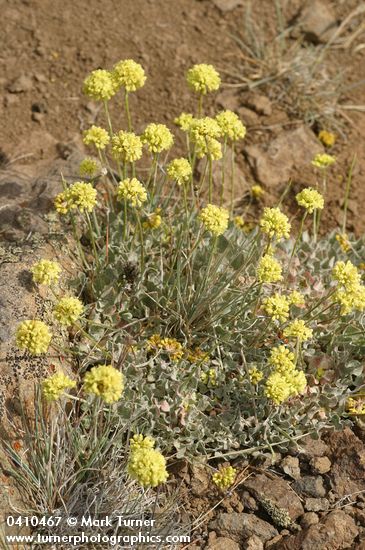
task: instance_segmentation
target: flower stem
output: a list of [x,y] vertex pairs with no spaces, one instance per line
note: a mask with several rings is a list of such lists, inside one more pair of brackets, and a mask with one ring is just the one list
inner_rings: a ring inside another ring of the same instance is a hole
[[230,198],[230,214],[232,217],[233,211],[233,205],[234,185],[234,147],[232,143],[231,158],[231,179]]
[[130,112],[129,103],[129,95],[127,91],[125,93],[125,108],[127,117],[128,125],[128,129],[130,133],[132,130],[132,125]]

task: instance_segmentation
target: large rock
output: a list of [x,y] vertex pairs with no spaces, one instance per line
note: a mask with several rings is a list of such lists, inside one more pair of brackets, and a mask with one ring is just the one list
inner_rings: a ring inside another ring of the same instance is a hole
[[219,537],[214,540],[214,542],[210,543],[206,546],[205,550],[240,550],[240,547],[238,543],[229,538],[225,537]]
[[298,128],[281,133],[277,138],[265,145],[250,145],[245,147],[245,153],[257,180],[262,183],[268,186],[275,186],[281,183],[286,183],[292,174],[293,170],[309,164],[316,154],[323,151],[323,147],[310,129],[305,126],[299,126]]
[[266,473],[249,477],[244,484],[244,488],[249,491],[259,501],[263,498],[268,498],[278,507],[287,510],[292,520],[294,521],[305,512],[299,498],[286,481],[278,477],[271,478]]
[[353,519],[341,510],[336,510],[327,515],[320,523],[313,525],[294,536],[287,537],[283,539],[276,545],[272,547],[272,550],[292,550],[296,549],[305,550],[341,550],[351,548],[353,543],[359,532]]
[[337,22],[335,14],[330,4],[323,0],[309,0],[306,4],[301,12],[297,22],[301,31],[308,41],[315,43],[327,42],[333,35],[337,27]]
[[209,529],[213,529],[221,536],[231,538],[238,542],[242,542],[254,535],[258,536],[263,542],[265,542],[271,539],[279,533],[272,525],[252,514],[242,513],[220,513],[215,520],[211,521],[209,525]]

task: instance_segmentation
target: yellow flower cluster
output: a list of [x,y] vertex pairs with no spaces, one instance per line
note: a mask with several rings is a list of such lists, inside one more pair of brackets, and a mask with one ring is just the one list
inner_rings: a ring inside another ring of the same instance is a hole
[[158,209],[150,215],[148,217],[143,223],[143,227],[146,229],[152,229],[152,230],[156,229],[160,227],[162,222],[162,218],[160,214],[161,210],[159,207]]
[[183,112],[183,113],[174,119],[174,123],[184,131],[186,132],[190,131],[191,126],[193,122],[194,118],[192,114]]
[[91,178],[95,176],[98,172],[100,172],[101,167],[98,161],[95,159],[88,157],[87,156],[80,164],[79,169],[79,173],[81,177],[87,177]]
[[231,466],[220,467],[219,471],[213,474],[212,479],[213,482],[219,489],[224,490],[228,489],[234,482],[236,476],[237,470]]
[[192,173],[192,169],[189,161],[185,158],[176,158],[169,163],[167,167],[167,173],[172,180],[176,181],[178,185],[186,184],[190,180]]
[[209,204],[202,209],[199,215],[199,218],[202,222],[207,230],[214,234],[212,235],[218,236],[224,233],[228,227],[229,215],[228,211],[223,207],[219,207],[215,205]]
[[143,67],[132,59],[128,59],[118,62],[114,67],[112,73],[113,79],[116,87],[118,88],[122,87],[128,92],[133,92],[137,90],[142,87],[145,83],[146,79],[145,73]]
[[273,320],[277,320],[281,322],[285,322],[289,316],[289,312],[290,302],[288,297],[284,296],[279,293],[275,293],[274,295],[264,298],[263,302],[263,306],[265,311]]
[[339,244],[339,245],[343,252],[347,253],[351,248],[351,245],[349,241],[348,236],[346,233],[341,233],[343,234],[336,234],[336,239]]
[[318,168],[323,169],[324,169],[332,165],[336,160],[334,156],[324,153],[323,154],[319,153],[319,154],[315,155],[314,159],[311,162],[312,165]]
[[134,162],[138,160],[142,157],[142,146],[143,146],[141,138],[132,132],[127,132],[123,130],[112,136],[111,144],[112,142],[112,153],[115,159],[120,159],[124,162]]
[[248,372],[251,383],[255,385],[259,383],[262,379],[263,377],[263,373],[256,367],[251,367]]
[[49,285],[55,283],[59,281],[60,274],[62,270],[60,265],[56,262],[45,259],[41,259],[31,267],[31,271],[33,276],[33,281],[40,284]]
[[222,158],[222,148],[221,144],[217,139],[209,137],[204,138],[199,138],[195,143],[195,151],[197,158],[201,159],[205,156],[208,156],[212,160],[218,160]]
[[305,341],[310,339],[313,335],[313,330],[307,326],[303,320],[295,320],[289,324],[285,329],[283,333],[285,338],[295,338],[301,341]]
[[89,97],[95,100],[99,100],[106,101],[110,99],[116,92],[116,87],[112,75],[108,70],[99,69],[91,72],[89,76],[85,80],[83,86],[83,93]]
[[155,444],[155,440],[152,437],[148,436],[144,436],[141,434],[136,434],[131,438],[130,443],[130,447],[132,452],[134,452],[143,449],[153,449]]
[[336,135],[331,132],[325,130],[321,130],[318,135],[318,137],[323,144],[327,147],[332,147],[334,144],[336,140]]
[[234,224],[237,228],[242,230],[243,232],[248,233],[256,226],[253,222],[246,222],[242,216],[235,216],[233,220]]
[[233,112],[229,110],[225,110],[216,116],[216,120],[221,130],[221,133],[223,137],[232,141],[236,141],[245,137],[246,133],[246,128],[242,123],[237,115]]
[[213,66],[208,64],[196,64],[188,70],[186,76],[189,87],[195,92],[199,94],[205,95],[209,92],[215,91],[219,89],[221,81],[219,74]]
[[336,263],[332,271],[333,279],[338,283],[339,287],[334,294],[333,297],[334,302],[340,303],[341,309],[341,314],[345,315],[354,310],[364,311],[365,307],[365,286],[361,284],[361,276],[356,267],[349,261],[345,262],[341,261]]
[[266,254],[260,259],[257,269],[257,275],[259,283],[274,283],[282,280],[282,268],[279,262],[275,258],[268,254]]
[[42,391],[43,395],[48,402],[56,401],[62,396],[65,390],[74,388],[76,386],[76,382],[71,379],[67,376],[61,372],[59,372],[43,380],[42,385]]
[[82,303],[78,298],[72,297],[62,297],[56,305],[53,313],[56,319],[61,325],[65,326],[69,326],[75,323],[80,317],[83,313],[84,307]]
[[110,138],[108,132],[103,128],[94,125],[84,132],[83,141],[85,145],[94,145],[98,149],[103,150],[109,144]]
[[349,261],[346,262],[340,261],[335,264],[332,273],[333,279],[347,291],[351,292],[357,290],[360,284],[361,280],[361,276],[356,267]]
[[200,377],[203,384],[213,386],[213,387],[217,385],[217,380],[216,371],[214,368],[210,368],[207,372],[203,372]]
[[269,359],[269,363],[274,369],[267,379],[265,385],[265,395],[278,405],[290,397],[302,393],[306,387],[306,378],[304,372],[296,369],[294,362],[294,354],[288,349],[285,346],[281,345],[271,351]]
[[290,305],[294,305],[299,307],[305,305],[305,298],[302,293],[299,292],[295,290],[289,294],[288,299]]
[[104,365],[91,368],[85,375],[83,387],[85,392],[89,394],[93,394],[102,398],[108,404],[113,403],[120,399],[121,396],[124,389],[124,381],[122,373],[112,366],[110,365]]
[[260,224],[261,230],[271,238],[275,237],[279,240],[282,238],[289,238],[291,226],[287,216],[283,213],[282,213],[278,207],[270,208],[265,206],[263,215],[260,220]]
[[170,149],[173,145],[174,139],[173,135],[166,125],[162,124],[150,123],[145,129],[142,135],[142,142],[147,145],[149,151],[154,154],[161,153],[162,151]]
[[356,415],[365,415],[365,400],[360,398],[355,399],[350,397],[347,401],[347,409],[349,413]]
[[211,138],[217,138],[221,136],[222,132],[221,128],[216,119],[209,117],[205,117],[203,118],[194,119],[191,123],[189,128],[191,137],[194,142],[198,142],[200,139]]
[[147,351],[162,351],[168,354],[172,361],[178,361],[182,358],[184,354],[183,347],[176,339],[167,337],[163,338],[158,334],[153,334],[147,341]]
[[265,192],[261,185],[256,184],[251,187],[251,192],[252,196],[256,199],[260,199],[264,194]]
[[132,479],[134,479],[143,487],[155,487],[167,481],[168,475],[166,468],[166,461],[163,455],[159,451],[149,447],[142,446],[142,447],[133,448],[127,465],[127,470]]
[[187,355],[187,360],[192,364],[201,364],[209,362],[210,358],[209,353],[204,351],[199,348],[195,348],[195,349],[189,351]]
[[91,212],[97,204],[97,192],[92,185],[92,184],[84,182],[75,182],[66,190],[56,196],[54,203],[56,210],[61,214],[65,214],[73,209],[77,209],[81,212],[87,211]]
[[134,207],[140,207],[147,199],[147,193],[145,188],[140,181],[136,178],[127,178],[119,183],[117,190],[117,197],[119,201],[125,200],[129,203]]
[[316,190],[312,188],[306,188],[296,195],[296,200],[298,205],[304,207],[310,215],[315,210],[324,208],[324,200],[322,195]]
[[32,355],[39,355],[47,352],[52,336],[50,330],[44,322],[37,320],[24,320],[18,327],[16,333],[16,343],[19,348],[28,350]]

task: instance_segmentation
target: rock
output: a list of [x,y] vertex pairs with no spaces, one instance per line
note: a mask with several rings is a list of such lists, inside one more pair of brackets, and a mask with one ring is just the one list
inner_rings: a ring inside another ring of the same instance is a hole
[[273,550],[291,550],[295,549],[306,550],[341,550],[351,547],[359,532],[355,524],[354,520],[341,510],[336,510],[325,516],[320,523],[313,525],[293,536],[287,537],[274,546],[269,547]]
[[44,113],[37,112],[33,112],[31,117],[33,121],[40,123],[43,121],[45,116]]
[[237,112],[241,120],[245,126],[249,128],[249,127],[258,125],[260,123],[260,119],[258,115],[252,110],[245,107],[240,107]]
[[244,486],[245,489],[250,491],[253,496],[259,501],[262,497],[270,499],[277,507],[285,509],[288,513],[293,522],[294,521],[305,512],[298,496],[292,491],[289,483],[278,477],[272,479],[266,474],[253,475],[245,481]]
[[314,512],[307,512],[300,518],[300,523],[303,529],[305,529],[309,527],[318,523],[319,523],[319,519],[318,515]]
[[237,111],[241,104],[240,98],[236,91],[228,89],[229,90],[224,90],[217,96],[216,101],[221,108],[225,110],[227,109],[233,111]]
[[296,481],[293,485],[293,489],[298,493],[303,493],[304,495],[308,495],[315,498],[320,498],[326,496],[326,490],[324,486],[322,477],[318,476],[303,476],[301,479]]
[[329,501],[325,498],[306,498],[304,508],[309,512],[327,511],[328,510],[330,505]]
[[281,461],[280,465],[283,471],[290,477],[294,479],[299,479],[301,476],[301,474],[299,466],[299,460],[297,457],[287,456]]
[[201,496],[205,494],[209,486],[210,482],[210,478],[208,474],[205,466],[197,465],[191,465],[191,478],[190,487],[191,491],[194,496]]
[[315,474],[324,474],[330,471],[331,467],[331,462],[328,457],[324,456],[325,457],[315,457],[310,461],[310,465]]
[[251,511],[256,511],[258,510],[258,506],[255,499],[252,497],[248,491],[243,491],[241,499],[242,499],[242,503],[245,509],[247,509]]
[[240,550],[240,547],[238,543],[233,540],[229,538],[225,537],[217,537],[214,542],[207,544],[209,545],[205,547],[205,550],[222,550],[224,547],[224,550]]
[[340,497],[360,491],[365,490],[365,444],[347,427],[340,432],[331,433],[324,437],[330,449],[328,455],[333,463],[330,472],[327,474],[330,480],[331,487]]
[[10,93],[9,93],[4,96],[3,103],[4,107],[9,107],[19,102],[19,98],[17,96]]
[[227,12],[231,11],[236,8],[236,7],[241,6],[244,4],[243,0],[212,0],[214,5],[221,11],[223,12]]
[[323,440],[319,439],[315,439],[309,436],[305,437],[300,443],[300,454],[309,458],[316,457],[322,457],[329,453],[329,448]]
[[245,550],[264,550],[264,546],[261,540],[257,535],[253,535],[245,542],[242,548]]
[[274,548],[283,538],[284,537],[280,534],[278,535],[266,543],[265,548],[265,550]]
[[33,85],[32,79],[28,76],[23,74],[14,80],[8,85],[7,90],[11,93],[23,93],[28,91],[32,89]]
[[245,147],[244,151],[250,165],[258,181],[268,186],[274,186],[288,181],[294,168],[298,169],[303,166],[307,166],[316,154],[323,151],[323,147],[310,129],[305,126],[301,126],[292,130],[288,130],[282,133],[276,138],[265,146],[257,145],[249,145]]
[[333,35],[337,26],[336,16],[329,3],[328,3],[323,0],[309,0],[300,14],[298,21],[297,21],[301,31],[305,36],[308,41],[315,43],[327,42]]
[[236,541],[239,542],[254,535],[258,536],[263,542],[265,542],[271,539],[279,533],[272,525],[252,514],[242,513],[234,513],[220,513],[214,520],[209,523],[209,529],[213,529],[221,536],[231,538]]
[[268,97],[261,94],[256,93],[249,96],[245,101],[245,105],[254,110],[257,114],[261,115],[270,116],[272,113],[272,106],[271,102]]

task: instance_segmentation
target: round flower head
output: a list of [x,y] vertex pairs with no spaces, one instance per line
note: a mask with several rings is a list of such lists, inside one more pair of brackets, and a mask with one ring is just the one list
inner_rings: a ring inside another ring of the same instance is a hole
[[140,207],[147,199],[147,194],[146,190],[139,180],[135,178],[127,178],[119,183],[117,190],[117,196],[118,200],[125,200],[129,203],[134,207]]
[[264,194],[265,192],[263,188],[260,185],[256,184],[251,187],[251,192],[252,196],[256,199],[260,199]]
[[101,168],[100,163],[95,159],[88,157],[86,157],[80,164],[79,169],[79,173],[81,177],[87,177],[91,178],[95,177],[99,172],[100,174]]
[[285,338],[295,338],[301,341],[305,341],[310,339],[313,334],[313,330],[305,325],[305,322],[302,320],[295,320],[289,324],[285,329],[283,333]]
[[336,138],[335,134],[325,130],[321,130],[318,136],[321,142],[327,147],[332,147],[334,144],[336,140]]
[[124,162],[134,162],[138,160],[142,157],[142,142],[141,138],[132,132],[120,131],[112,137],[112,152],[115,159],[120,159]]
[[115,84],[118,88],[123,87],[128,92],[133,92],[141,88],[145,84],[146,78],[144,70],[142,66],[133,60],[127,59],[119,62],[115,65],[112,73]]
[[108,404],[115,402],[120,399],[121,396],[124,389],[124,382],[122,373],[110,365],[105,365],[103,366],[93,367],[90,371],[85,374],[83,385],[85,393],[99,396]]
[[289,316],[289,307],[290,303],[286,297],[278,293],[277,293],[272,296],[268,297],[263,300],[263,306],[265,311],[273,320],[277,320],[283,322],[287,320]]
[[161,226],[162,220],[162,218],[160,214],[161,209],[157,208],[155,212],[148,216],[147,220],[143,222],[143,227],[146,229],[153,229],[151,230],[157,229]]
[[31,271],[33,275],[33,281],[40,284],[50,285],[50,284],[58,282],[61,271],[61,266],[56,262],[44,259],[42,259],[31,267]]
[[351,245],[347,234],[345,233],[341,233],[343,234],[336,234],[336,240],[339,244],[339,245],[343,252],[347,253],[350,249],[351,251]]
[[273,372],[268,378],[265,385],[265,395],[278,405],[288,399],[291,394],[291,386],[287,379],[287,377],[279,372]]
[[322,154],[317,154],[311,162],[312,165],[318,168],[323,169],[324,169],[332,165],[336,160],[334,156],[324,153]]
[[94,125],[84,132],[83,141],[85,145],[94,145],[98,149],[102,150],[109,144],[110,138],[108,132],[104,129],[100,127]]
[[84,80],[83,89],[83,93],[89,97],[95,100],[100,100],[107,101],[115,94],[116,90],[112,75],[108,70],[99,69],[91,72],[89,76]]
[[197,141],[201,138],[217,138],[221,136],[222,132],[221,128],[216,119],[209,117],[205,117],[192,120],[190,127],[190,134],[193,140],[193,141]]
[[145,129],[142,135],[142,142],[146,144],[150,152],[155,154],[171,148],[174,142],[174,138],[171,132],[166,125],[162,124],[150,123]]
[[262,283],[274,283],[282,280],[282,269],[280,263],[274,258],[270,255],[266,253],[261,259],[258,265],[257,272],[258,281]]
[[60,372],[61,373],[57,373],[42,381],[42,391],[43,395],[48,402],[51,402],[59,399],[63,394],[65,390],[73,388],[76,386],[76,382],[72,380],[67,376]]
[[155,440],[152,437],[148,436],[144,436],[141,434],[135,434],[130,441],[130,447],[132,452],[139,451],[137,450],[144,449],[153,449],[155,444]]
[[263,233],[268,234],[271,238],[275,236],[278,240],[282,238],[289,238],[289,236],[291,225],[286,215],[280,211],[280,209],[276,207],[274,208],[265,207],[263,215],[260,221],[260,226]]
[[335,265],[332,271],[332,275],[334,279],[348,291],[356,291],[360,284],[361,280],[361,276],[356,267],[349,261],[346,262],[340,261],[335,264]]
[[192,173],[192,169],[189,161],[185,158],[178,158],[173,160],[168,164],[167,169],[167,173],[171,179],[175,181],[180,185],[186,183],[190,180]]
[[91,212],[97,204],[97,192],[94,188],[91,183],[81,182],[74,182],[66,191],[66,200],[68,200],[71,209],[77,209],[81,212],[87,211]]
[[186,76],[189,87],[195,92],[199,94],[205,95],[209,92],[215,91],[219,89],[221,81],[219,74],[213,66],[208,64],[197,64],[190,68],[187,72]]
[[155,487],[167,481],[168,475],[166,469],[166,461],[163,455],[157,450],[149,448],[142,448],[131,453],[127,466],[128,474],[134,479],[143,487]]
[[47,352],[51,339],[52,335],[47,325],[41,321],[35,320],[26,320],[19,324],[16,333],[16,340],[17,346],[21,349],[27,349],[32,355],[39,355]]
[[203,208],[199,215],[199,219],[204,223],[205,228],[216,236],[218,236],[224,233],[228,227],[229,215],[228,211],[225,208],[216,206],[216,205],[209,204],[204,208]]
[[236,141],[245,137],[246,133],[246,129],[236,114],[229,110],[227,110],[220,113],[216,116],[216,120],[221,130],[222,136],[232,141]]
[[231,466],[220,467],[219,471],[213,474],[212,479],[213,482],[219,489],[224,490],[230,487],[233,483],[235,479],[237,470]]
[[306,305],[305,304],[305,298],[302,293],[299,292],[295,290],[289,294],[288,298],[290,305],[294,305],[298,307]]
[[350,313],[355,310],[364,311],[365,307],[365,288],[363,285],[359,285],[353,290],[337,290],[334,294],[332,298],[333,301],[341,306],[341,315],[346,315]]
[[70,209],[69,199],[68,194],[67,192],[61,192],[55,197],[54,201],[54,205],[56,210],[59,214],[64,215],[68,213]]
[[255,367],[251,367],[248,372],[251,383],[255,385],[259,383],[262,379],[263,377],[263,373]]
[[307,385],[306,377],[303,371],[296,369],[286,374],[286,379],[288,384],[289,384],[291,395],[297,395],[303,393]]
[[314,210],[319,209],[324,209],[324,200],[322,195],[316,190],[312,188],[306,188],[296,195],[296,200],[299,206],[303,207],[307,210],[310,215]]
[[268,362],[271,366],[275,368],[275,371],[284,374],[291,371],[295,369],[294,358],[295,358],[294,353],[287,348],[283,345],[279,345],[281,346],[276,347],[271,350],[270,355]]
[[57,303],[53,313],[56,319],[60,324],[65,326],[69,326],[75,323],[80,317],[84,311],[84,307],[82,303],[78,298],[72,297],[64,297]]
[[222,148],[221,144],[217,139],[209,137],[204,138],[202,137],[195,141],[195,152],[198,159],[202,158],[207,155],[212,160],[218,160],[222,158]]
[[194,119],[193,115],[189,113],[184,113],[183,111],[183,113],[174,119],[174,123],[184,131],[186,132],[190,131],[190,128]]

